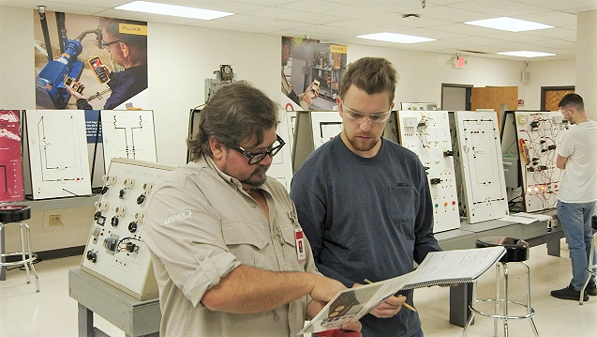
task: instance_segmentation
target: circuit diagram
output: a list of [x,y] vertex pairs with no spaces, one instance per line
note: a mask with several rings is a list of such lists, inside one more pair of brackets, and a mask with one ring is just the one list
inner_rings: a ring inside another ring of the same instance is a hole
[[21,145],[20,116],[20,111],[16,110],[0,110],[0,202],[20,201],[24,199],[22,166]]
[[112,158],[124,158],[156,162],[157,156],[153,111],[149,110],[127,110],[123,111],[113,110],[101,110],[101,115],[103,139],[103,146],[106,172]]
[[111,163],[108,173],[103,179],[104,183],[99,200],[95,204],[95,212],[92,222],[91,230],[82,261],[82,269],[110,283],[138,299],[154,298],[158,296],[156,283],[151,263],[150,254],[143,240],[145,213],[148,199],[151,195],[156,184],[162,180],[165,174],[174,168],[143,161],[115,158]]
[[508,202],[506,194],[505,180],[502,167],[501,148],[497,118],[494,111],[479,111],[475,112],[465,111],[458,111],[455,116],[458,145],[458,157],[461,173],[462,185],[466,202],[463,206],[469,223],[475,223],[499,218],[508,215]]
[[525,208],[527,212],[555,208],[562,171],[556,167],[557,151],[557,139],[561,132],[567,129],[567,123],[559,112],[525,112],[515,111],[515,117],[520,168],[522,173],[522,190]]
[[439,232],[460,227],[456,182],[453,158],[453,151],[449,128],[448,111],[399,111],[398,115],[401,145],[414,152],[418,156],[426,170],[433,205],[434,217],[434,232]]
[[25,114],[32,188],[32,195],[34,199],[87,195],[91,195],[91,184],[86,137],[84,110],[26,110]]

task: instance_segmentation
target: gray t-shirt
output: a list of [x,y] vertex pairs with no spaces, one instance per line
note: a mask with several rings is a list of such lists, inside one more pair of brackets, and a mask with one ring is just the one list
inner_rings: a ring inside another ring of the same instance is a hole
[[[413,270],[413,261],[420,263],[428,252],[441,250],[433,234],[433,213],[426,173],[418,158],[413,152],[384,138],[378,154],[372,158],[363,158],[350,151],[338,136],[320,147],[309,156],[293,178],[291,189],[291,197],[297,208],[299,220],[311,244],[318,269],[325,275],[338,280],[350,288],[355,283],[364,283],[364,279],[378,281],[402,275]],[[404,309],[392,318],[380,319],[368,314],[361,319],[363,326],[363,336],[410,336],[421,326],[417,313]],[[408,301],[412,305],[412,291],[407,291]]]

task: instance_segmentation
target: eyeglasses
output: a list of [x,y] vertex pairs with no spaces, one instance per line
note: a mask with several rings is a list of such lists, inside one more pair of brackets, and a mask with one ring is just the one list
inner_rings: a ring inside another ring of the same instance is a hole
[[278,135],[276,135],[276,139],[279,145],[274,146],[270,149],[266,151],[252,153],[252,152],[247,151],[242,147],[238,145],[234,144],[228,144],[227,146],[233,149],[248,158],[248,165],[254,165],[260,162],[268,155],[273,158],[281,149],[285,144],[282,138]]
[[111,45],[119,42],[123,42],[121,40],[117,40],[109,42],[105,42],[104,40],[101,40],[101,45],[103,49],[109,50],[110,46]]
[[388,119],[391,111],[366,115],[360,112],[350,108],[342,103],[342,110],[348,112],[346,115],[350,120],[354,121],[358,124],[362,124],[366,117],[371,125],[376,124],[381,124],[385,123]]

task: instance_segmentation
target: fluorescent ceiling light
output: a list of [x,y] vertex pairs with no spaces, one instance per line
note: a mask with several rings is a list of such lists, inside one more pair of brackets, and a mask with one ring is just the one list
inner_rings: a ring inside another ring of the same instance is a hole
[[391,33],[383,32],[385,33],[380,33],[364,35],[357,36],[357,38],[368,39],[382,41],[402,43],[417,43],[422,42],[435,41],[435,39],[415,36],[399,34]]
[[163,4],[143,1],[132,1],[134,2],[115,7],[115,9],[164,15],[197,19],[210,20],[235,14],[233,13],[197,8]]
[[513,51],[511,52],[499,52],[496,54],[502,55],[513,56],[529,58],[534,57],[554,56],[557,54],[540,52],[526,51]]
[[534,30],[550,28],[553,28],[553,26],[522,20],[505,17],[491,19],[471,21],[464,23],[466,24],[496,29],[514,32],[517,32]]

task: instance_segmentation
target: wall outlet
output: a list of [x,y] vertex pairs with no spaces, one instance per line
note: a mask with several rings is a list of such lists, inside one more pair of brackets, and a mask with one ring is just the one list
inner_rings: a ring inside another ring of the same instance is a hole
[[49,218],[49,226],[62,226],[61,217],[61,215],[50,215]]

